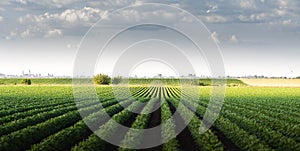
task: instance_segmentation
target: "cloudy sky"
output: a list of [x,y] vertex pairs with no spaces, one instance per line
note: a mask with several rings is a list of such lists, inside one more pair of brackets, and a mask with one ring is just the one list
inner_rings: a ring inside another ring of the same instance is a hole
[[[0,0],[0,73],[7,74],[22,74],[22,71],[28,72],[29,68],[34,73],[61,75],[72,75],[74,62],[79,44],[81,40],[91,26],[101,19],[108,20],[116,26],[107,27],[107,31],[114,31],[119,23],[139,22],[142,18],[148,17],[159,18],[163,23],[182,22],[188,23],[190,18],[180,17],[167,10],[152,9],[146,10],[123,11],[116,17],[111,17],[111,13],[116,10],[131,5],[140,5],[146,3],[161,3],[186,10],[203,22],[210,32],[210,38],[214,40],[219,46],[223,57],[226,75],[235,76],[255,75],[276,76],[300,76],[300,1],[296,0],[278,0],[274,1],[260,0],[186,0],[182,1],[176,0],[167,0],[163,1],[155,0],[102,0],[100,1],[92,0]],[[142,65],[136,68],[137,70],[132,73],[144,76],[151,75],[149,71],[152,67],[150,62],[143,64],[147,71],[143,71]],[[139,36],[154,29],[141,28],[137,30],[134,30],[131,34],[127,34],[127,38]],[[156,70],[151,73],[155,74],[166,71],[165,75],[171,75],[171,70],[167,70],[165,65],[158,67],[158,63],[153,63],[152,66],[157,66]],[[110,75],[108,68],[112,67],[103,65],[100,70]],[[176,39],[172,32],[164,34]],[[106,59],[109,63],[109,55],[113,58],[114,53],[107,55]],[[207,73],[197,72],[198,75]],[[126,41],[119,41],[119,43],[126,43]],[[146,47],[144,51],[150,51]],[[134,31],[140,31],[135,34]],[[115,41],[115,45],[119,45]],[[112,50],[107,50],[107,53]]]

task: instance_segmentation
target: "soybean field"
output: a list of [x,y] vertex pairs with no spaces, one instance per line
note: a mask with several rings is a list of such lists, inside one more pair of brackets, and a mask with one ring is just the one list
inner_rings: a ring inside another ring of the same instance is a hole
[[[137,129],[147,129],[155,127],[167,121],[171,121],[161,127],[160,134],[155,136],[158,141],[169,140],[158,146],[141,150],[181,150],[185,151],[200,150],[300,150],[300,88],[252,87],[245,86],[237,87],[227,87],[225,100],[220,114],[208,131],[203,134],[199,133],[199,127],[206,126],[206,122],[202,120],[210,100],[211,86],[199,87],[200,95],[200,100],[186,100],[180,99],[183,95],[187,97],[194,95],[192,91],[184,94],[178,86],[131,86],[130,90],[134,99],[130,98],[117,99],[111,86],[97,86],[98,101],[83,100],[76,104],[73,95],[72,86],[15,86],[7,85],[0,87],[0,150],[44,150],[107,150],[111,151],[115,150],[122,151],[131,149],[118,147],[98,137],[97,133],[108,138],[120,137],[120,143],[124,146],[135,147],[141,144],[149,134],[138,132],[131,129],[127,131],[120,131],[120,127],[113,125],[114,121],[127,127]],[[189,122],[186,118],[188,114],[192,114],[192,107],[196,107],[195,114]],[[85,121],[92,123],[95,129],[95,133],[88,127]],[[180,132],[178,127],[182,123],[187,123],[186,127]],[[111,118],[102,118],[104,110]],[[179,118],[172,118],[176,111]],[[133,109],[140,113],[131,112]],[[184,107],[178,108],[180,103]],[[146,112],[155,109],[152,113]]]

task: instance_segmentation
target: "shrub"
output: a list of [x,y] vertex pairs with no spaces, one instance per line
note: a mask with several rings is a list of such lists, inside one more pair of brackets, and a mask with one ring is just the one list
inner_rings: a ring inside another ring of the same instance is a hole
[[100,84],[107,85],[111,82],[111,78],[107,75],[103,74],[97,74],[96,77],[95,75],[93,79],[96,84]]
[[21,83],[27,85],[31,85],[31,79],[23,79],[22,78]]
[[199,82],[199,86],[207,86],[210,85],[202,82]]
[[118,84],[122,82],[122,77],[120,76],[116,76],[118,77],[114,77],[112,80],[113,85],[114,84]]

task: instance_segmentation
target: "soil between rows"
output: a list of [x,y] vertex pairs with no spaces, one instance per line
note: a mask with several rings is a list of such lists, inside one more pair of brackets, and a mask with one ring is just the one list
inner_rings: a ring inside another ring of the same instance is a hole
[[[148,123],[146,129],[152,128],[157,126],[161,124],[161,108],[159,107],[160,103],[160,101],[157,101],[154,106],[155,111],[151,113],[150,118],[148,121]],[[159,141],[158,143],[162,142],[161,141],[161,131],[159,131],[159,134],[147,133],[146,131],[143,135],[143,139],[141,140],[141,144],[145,143],[148,141]],[[125,132],[119,129],[111,136],[114,137],[119,137],[116,139],[123,140],[125,135],[126,135],[127,131]],[[131,118],[127,120],[126,121],[123,125],[129,127],[129,129],[139,114],[136,113],[135,112]],[[117,151],[119,147],[109,143],[106,143],[105,148],[105,150],[113,151]],[[162,145],[160,145],[155,147],[144,149],[139,149],[137,150],[144,151],[161,151],[162,149]],[[142,108],[138,111],[140,112],[142,109]]]
[[[153,128],[159,126],[161,123],[161,112],[160,101],[157,101],[154,106],[153,109],[157,109],[153,112],[152,112],[148,123],[146,129]],[[150,141],[161,144],[160,143],[162,142],[161,133],[161,128],[160,131],[157,133],[150,133],[146,131],[145,132],[143,135],[144,136],[141,144],[144,144]],[[161,151],[162,149],[162,145],[160,145],[155,147],[144,149],[139,149],[142,151]]]
[[[188,126],[187,126],[177,135],[176,139],[178,140],[179,144],[179,149],[183,151],[199,151],[199,146],[195,143],[193,138],[188,128]],[[173,117],[175,117],[174,114],[178,114],[178,115],[175,116],[178,118],[174,118],[175,122],[176,129],[175,130],[177,134],[181,128],[182,129],[183,128],[178,126],[185,126],[183,118],[181,117],[178,112],[176,113],[176,109],[173,105],[172,103],[168,102],[170,109],[173,115]]]
[[[118,128],[116,132],[111,135],[111,137],[116,139],[119,140],[123,140],[127,132],[128,131],[123,131],[122,129]],[[126,127],[130,128],[133,123],[136,119],[136,117],[140,114],[136,113],[133,113],[130,118],[125,121],[125,123],[119,123]],[[119,147],[119,146],[114,145],[110,143],[106,142],[105,146],[105,150],[113,151],[117,151]],[[142,110],[144,106],[140,107],[137,111],[137,112],[141,112],[141,110]]]
[[[190,151],[195,151],[200,150],[198,145],[195,143],[193,138],[187,126],[177,135],[176,139],[178,140],[179,144],[179,149],[185,151],[185,150]],[[218,129],[213,126],[209,129],[211,129],[221,142],[225,150],[235,151],[240,150],[240,149],[221,133]],[[151,115],[148,123],[146,128],[152,128],[157,126],[161,124],[161,108],[157,106],[161,104],[160,103],[159,100],[154,106],[154,108],[158,108],[158,109],[151,113]],[[142,143],[146,141],[160,141],[161,143],[161,134],[162,133],[158,134],[145,133],[142,135],[147,136],[142,139]],[[136,118],[136,117],[140,114],[134,113],[126,122],[121,124],[130,128]],[[173,119],[175,120],[176,130],[177,133],[181,128],[178,126],[183,125],[184,121],[178,113],[177,113],[179,118]],[[122,140],[127,132],[122,131],[119,129],[111,136],[114,137],[118,137],[118,139]],[[109,143],[107,143],[105,147],[105,149],[112,151],[117,151],[119,147]],[[162,149],[162,145],[160,145],[155,147],[144,149],[140,149],[138,150],[145,151],[161,151]],[[170,102],[168,102],[170,109],[173,115],[175,113],[176,109]],[[196,114],[198,118],[202,119],[201,115],[197,114]],[[204,121],[204,123],[208,124],[208,123]],[[141,112],[142,108],[140,108]]]
[[[213,133],[217,136],[218,140],[220,140],[222,144],[224,149],[226,150],[235,151],[239,151],[240,149],[230,140],[220,131],[214,126],[213,125],[208,129],[212,130]],[[195,114],[199,119],[203,119],[203,116],[197,113]],[[210,123],[208,121],[204,120],[203,121],[204,125],[210,125]]]

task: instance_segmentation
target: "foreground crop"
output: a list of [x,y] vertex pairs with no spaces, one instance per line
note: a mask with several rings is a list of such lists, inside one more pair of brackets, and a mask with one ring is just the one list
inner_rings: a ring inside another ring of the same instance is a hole
[[[159,146],[150,149],[155,150],[299,150],[300,146],[300,88],[267,88],[243,87],[227,88],[225,102],[219,117],[205,134],[200,134],[198,129],[206,123],[202,121],[209,99],[210,87],[200,87],[201,100],[180,100],[181,95],[191,96],[193,92],[183,95],[178,87],[132,87],[131,89],[134,100],[126,98],[117,101],[114,97],[111,87],[96,87],[100,101],[92,101],[84,100],[76,105],[73,100],[72,88],[68,86],[0,86],[0,150],[129,150],[111,144],[100,138],[88,128],[85,122],[93,123],[97,133],[108,138],[118,138],[123,146],[132,147],[139,146],[149,134],[141,133],[134,131],[120,131],[119,127],[114,124],[113,120],[128,127],[139,129],[151,128],[161,124],[163,125],[159,134],[154,137],[159,141],[170,140]],[[191,113],[194,106],[197,106],[195,115],[190,122],[186,120],[186,116]],[[188,125],[176,136],[178,125],[184,121]],[[177,111],[179,118],[172,118],[179,103],[185,105]],[[111,119],[101,118],[104,112],[110,115]],[[146,114],[138,114],[129,111],[135,110]],[[152,108],[158,108],[154,112],[148,113]],[[79,112],[84,116],[83,120]],[[140,105],[141,101],[145,105]]]

